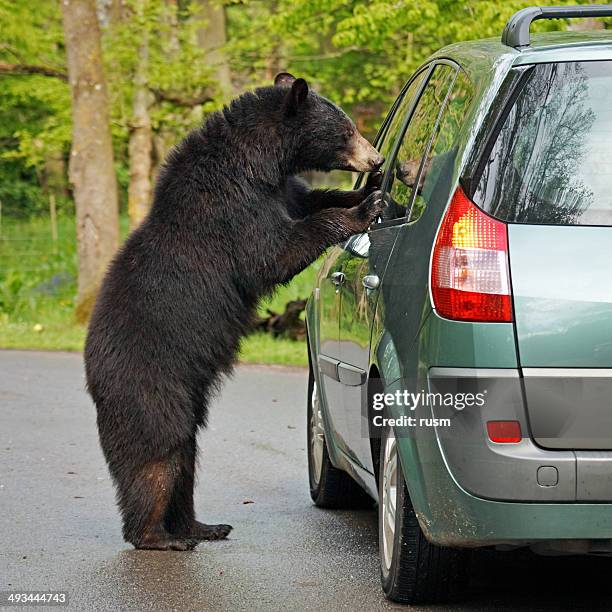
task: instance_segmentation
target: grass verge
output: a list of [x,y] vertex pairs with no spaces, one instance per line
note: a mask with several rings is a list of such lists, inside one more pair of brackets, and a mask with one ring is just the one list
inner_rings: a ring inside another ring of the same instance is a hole
[[[40,350],[82,351],[86,329],[74,322],[74,297],[76,290],[76,257],[74,219],[61,218],[58,223],[58,240],[52,240],[48,221],[44,219],[18,220],[4,220],[0,234],[0,348]],[[240,360],[249,363],[301,366],[307,365],[306,343],[281,338],[276,339],[267,334],[257,333],[246,338],[242,345]],[[316,262],[260,305],[262,316],[268,308],[277,312],[282,311],[288,301],[307,297],[312,290],[318,266]]]

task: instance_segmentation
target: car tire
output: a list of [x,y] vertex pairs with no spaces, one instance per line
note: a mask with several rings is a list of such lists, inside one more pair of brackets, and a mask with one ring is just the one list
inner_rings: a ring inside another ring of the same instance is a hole
[[371,508],[375,501],[345,472],[333,466],[330,459],[325,438],[322,413],[317,385],[311,367],[309,373],[307,409],[307,446],[310,495],[316,506],[331,509],[354,509]]
[[428,542],[418,522],[403,475],[393,428],[388,427],[383,431],[380,454],[379,502],[379,543],[382,587],[387,598],[393,601],[406,604],[421,604],[452,601],[461,597],[468,587],[470,552],[466,550],[441,547]]

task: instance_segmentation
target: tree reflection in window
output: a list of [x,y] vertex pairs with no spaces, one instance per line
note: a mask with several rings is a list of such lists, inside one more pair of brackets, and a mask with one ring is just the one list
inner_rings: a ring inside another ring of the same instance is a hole
[[547,64],[536,66],[529,81],[517,99],[498,136],[475,193],[475,201],[493,215],[508,221],[526,223],[569,224],[610,223],[612,219],[612,165],[610,161],[612,137],[612,62],[596,62]]
[[418,220],[429,203],[439,197],[447,197],[454,163],[456,148],[456,140],[462,125],[466,110],[471,102],[473,91],[470,81],[464,72],[459,72],[454,83],[441,118],[436,124],[431,140],[422,163],[422,168],[419,180],[419,187],[416,193],[410,216],[410,222]]
[[389,187],[390,195],[389,204],[383,215],[382,219],[404,217],[412,199],[413,191],[420,167],[421,162],[430,141],[455,70],[447,65],[437,65],[421,97],[410,120],[393,164]]

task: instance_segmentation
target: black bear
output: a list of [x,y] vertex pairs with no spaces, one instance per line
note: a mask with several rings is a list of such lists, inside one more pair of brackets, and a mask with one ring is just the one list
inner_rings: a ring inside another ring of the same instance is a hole
[[384,162],[340,108],[310,90],[305,80],[281,72],[274,85],[243,94],[222,110],[209,116],[202,127],[193,131],[171,152],[158,179],[150,214],[126,241],[107,272],[92,315],[85,347],[87,387],[96,405],[100,442],[116,488],[125,539],[137,548],[189,550],[200,541],[227,537],[230,525],[206,525],[195,520],[193,497],[197,429],[206,425],[208,403],[222,376],[230,372],[242,337],[250,331],[259,298],[290,279],[321,255],[326,248],[366,229],[382,210],[379,173],[374,173],[364,188],[355,191],[309,190],[295,175],[306,170],[333,170],[374,171]]

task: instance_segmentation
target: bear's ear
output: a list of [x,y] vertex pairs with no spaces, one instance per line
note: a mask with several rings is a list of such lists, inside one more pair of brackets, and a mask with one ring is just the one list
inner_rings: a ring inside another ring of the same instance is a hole
[[308,96],[309,88],[307,83],[303,78],[298,78],[293,83],[285,101],[285,113],[290,116],[295,115],[300,107],[306,100]]
[[285,87],[289,87],[293,84],[296,79],[293,75],[287,72],[282,72],[277,74],[274,80],[274,86]]

